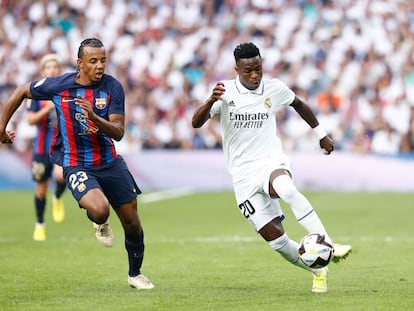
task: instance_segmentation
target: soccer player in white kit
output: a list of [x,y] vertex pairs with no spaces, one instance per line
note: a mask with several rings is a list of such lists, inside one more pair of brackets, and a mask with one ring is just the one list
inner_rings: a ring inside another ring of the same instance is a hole
[[[193,128],[199,128],[210,118],[215,115],[219,116],[223,141],[223,149],[231,175],[237,203],[242,214],[271,247],[290,263],[311,271],[314,274],[312,292],[327,292],[327,268],[315,269],[309,268],[300,261],[298,255],[298,243],[290,239],[285,232],[282,223],[284,215],[276,198],[280,198],[290,205],[295,216],[307,232],[318,232],[328,236],[327,232],[310,202],[296,188],[291,177],[290,160],[283,151],[282,145],[277,133],[275,112],[278,108],[291,106],[309,125],[320,140],[320,146],[328,156],[334,149],[334,143],[320,125],[311,109],[289,88],[281,81],[277,79],[264,80],[260,50],[252,43],[242,43],[234,49],[235,69],[238,75],[236,79],[221,81],[217,83],[208,99],[194,113],[192,121]],[[351,251],[351,246],[335,244],[334,259],[335,263],[346,257]]]

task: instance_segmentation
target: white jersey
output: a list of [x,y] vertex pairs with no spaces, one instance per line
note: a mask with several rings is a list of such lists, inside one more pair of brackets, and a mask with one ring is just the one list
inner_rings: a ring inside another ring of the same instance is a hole
[[290,105],[293,101],[295,97],[294,92],[278,79],[262,80],[260,86],[254,90],[249,90],[244,87],[238,79],[222,81],[225,86],[225,92],[222,97],[223,101],[218,101],[214,103],[210,111],[210,116],[219,115],[221,127],[221,133],[223,140],[223,149],[232,178],[233,182],[237,182],[249,180],[273,158],[284,155],[281,142],[277,135],[275,111],[280,107]]

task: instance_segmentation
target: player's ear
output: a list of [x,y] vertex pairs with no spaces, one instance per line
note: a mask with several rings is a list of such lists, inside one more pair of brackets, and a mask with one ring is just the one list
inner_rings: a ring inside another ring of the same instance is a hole
[[77,64],[78,70],[82,68],[83,66],[82,61],[79,57],[77,60]]

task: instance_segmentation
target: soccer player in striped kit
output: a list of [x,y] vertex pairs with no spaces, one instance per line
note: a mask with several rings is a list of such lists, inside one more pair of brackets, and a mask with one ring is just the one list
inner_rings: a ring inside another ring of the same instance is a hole
[[112,246],[113,236],[108,220],[111,205],[117,215],[124,230],[124,240],[129,262],[128,281],[129,286],[139,289],[151,289],[155,286],[140,272],[144,256],[144,232],[137,212],[137,195],[141,193],[124,160],[116,152],[113,140],[120,141],[124,135],[125,119],[125,95],[122,85],[112,76],[105,74],[107,59],[106,51],[102,42],[96,38],[89,38],[82,41],[78,49],[77,71],[52,78],[46,78],[18,87],[9,99],[0,122],[0,143],[12,143],[14,132],[5,130],[10,118],[25,98],[41,100],[53,100],[58,115],[58,133],[55,147],[51,154],[55,162],[63,166],[63,174],[70,190],[82,209],[86,209],[88,218],[93,222],[96,236],[101,243],[108,247]]
[[[54,222],[61,223],[64,219],[64,205],[61,197],[66,187],[66,183],[63,177],[62,167],[52,162],[49,156],[49,151],[57,124],[56,115],[53,102],[48,100],[28,100],[27,117],[28,123],[32,125],[36,125],[37,133],[33,145],[32,168],[32,175],[36,185],[34,202],[35,202],[36,221],[32,239],[36,241],[42,241],[46,240],[46,231],[44,218],[47,199],[48,186],[53,173],[55,178],[56,183],[54,193],[52,199],[52,214]],[[60,57],[56,54],[45,54],[40,61],[40,71],[42,77],[55,77],[61,74],[62,68],[62,63]]]

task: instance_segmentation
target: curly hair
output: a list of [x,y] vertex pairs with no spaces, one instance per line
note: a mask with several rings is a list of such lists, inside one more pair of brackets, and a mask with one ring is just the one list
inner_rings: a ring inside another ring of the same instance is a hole
[[244,58],[252,58],[257,56],[261,56],[259,48],[254,44],[251,42],[247,43],[244,43],[240,44],[235,48],[233,53],[236,63],[241,59]]

